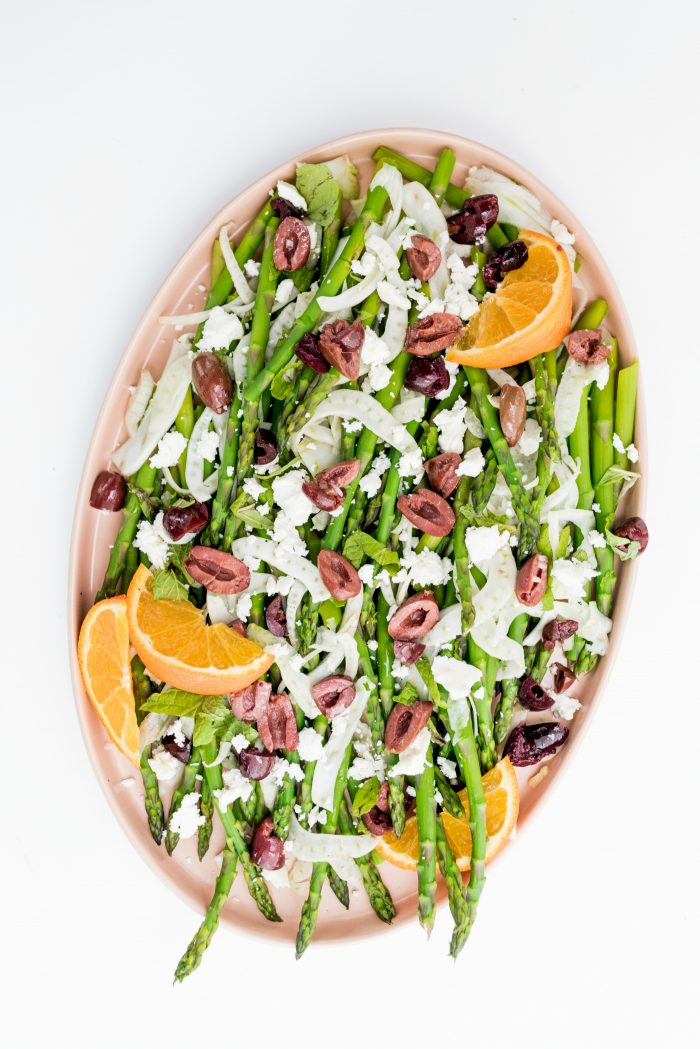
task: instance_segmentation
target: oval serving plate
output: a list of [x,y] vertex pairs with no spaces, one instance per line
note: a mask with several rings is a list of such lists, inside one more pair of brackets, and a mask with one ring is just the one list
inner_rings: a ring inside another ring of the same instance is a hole
[[[609,303],[608,324],[619,340],[621,363],[628,364],[637,354],[629,319],[614,282],[594,243],[571,212],[539,181],[509,158],[476,142],[448,133],[418,129],[395,129],[365,132],[337,139],[293,158],[242,191],[216,215],[181,258],[149,306],[121,360],[102,406],[86,458],[75,511],[69,571],[69,628],[72,675],[80,725],[100,785],[132,845],[169,886],[201,913],[209,902],[217,870],[215,857],[222,845],[216,839],[201,865],[196,857],[196,838],[180,844],[172,858],[154,845],[147,828],[138,773],[107,738],[84,693],[75,653],[80,624],[100,585],[120,515],[99,513],[89,507],[89,491],[95,474],[107,465],[111,452],[125,437],[123,418],[131,386],[145,365],[159,376],[175,333],[159,324],[159,316],[201,310],[208,281],[211,244],[223,224],[234,223],[236,243],[264,201],[270,187],[281,178],[290,179],[298,161],[319,162],[346,153],[356,162],[365,186],[373,170],[372,151],[384,143],[431,167],[441,148],[449,145],[458,157],[452,181],[461,185],[470,166],[483,163],[527,185],[540,199],[546,208],[576,234],[576,247],[583,261],[579,274],[591,297],[604,297]],[[619,575],[609,652],[577,692],[583,706],[572,722],[569,742],[549,764],[548,775],[534,787],[528,785],[532,769],[520,769],[521,800],[518,830],[525,825],[571,760],[600,698],[623,633],[637,567],[633,562]],[[223,920],[242,931],[293,942],[303,896],[291,890],[272,890],[283,923],[266,923],[245,891],[236,884],[222,914]],[[363,894],[353,895],[350,910],[345,911],[330,892],[324,892],[315,942],[365,936],[387,930],[376,918]],[[415,916],[417,899],[415,875],[384,864],[381,871],[397,906],[395,925]],[[645,498],[645,473],[628,497],[628,512],[643,514]],[[644,409],[639,399],[635,438],[642,462],[646,464]],[[438,900],[445,898],[444,883],[439,882]]]

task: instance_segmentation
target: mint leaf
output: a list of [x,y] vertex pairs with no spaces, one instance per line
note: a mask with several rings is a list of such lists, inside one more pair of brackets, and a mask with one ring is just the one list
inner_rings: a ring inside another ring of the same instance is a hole
[[359,568],[366,556],[383,567],[397,567],[399,563],[398,553],[389,549],[369,534],[362,531],[358,531],[349,536],[344,545],[343,554],[352,564],[355,568]]
[[378,778],[375,776],[366,781],[359,787],[352,804],[352,812],[357,818],[370,811],[376,803],[380,789],[380,783]]
[[163,600],[182,601],[188,599],[188,591],[184,584],[179,581],[173,572],[167,569],[159,569],[154,574],[152,584],[152,594],[155,600]]
[[272,523],[271,519],[260,512],[253,501],[245,492],[241,493],[230,506],[230,513],[235,517],[251,528],[266,530],[272,528]]
[[309,218],[320,223],[324,227],[329,226],[338,215],[342,204],[342,193],[341,188],[328,167],[324,164],[298,164],[296,175],[296,187],[307,202]]
[[394,702],[409,706],[418,698],[418,693],[416,687],[409,682],[406,682],[399,692],[394,698]]
[[143,704],[141,709],[148,712],[154,712],[176,717],[195,716],[199,713],[205,701],[212,698],[178,689],[169,689],[164,692],[152,695],[147,702]]

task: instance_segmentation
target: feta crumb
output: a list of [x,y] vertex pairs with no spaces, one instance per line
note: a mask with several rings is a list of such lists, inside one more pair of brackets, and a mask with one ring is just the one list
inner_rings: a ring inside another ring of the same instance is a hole
[[406,310],[410,310],[411,302],[403,290],[387,280],[383,280],[378,283],[377,291],[380,299],[388,305],[392,305]]
[[411,797],[416,798],[416,789],[410,784],[405,787],[406,794]]
[[163,436],[159,442],[157,450],[150,458],[150,465],[157,469],[175,466],[178,462],[182,453],[187,446],[187,440],[183,435],[176,431],[170,431]]
[[377,651],[378,647],[378,643],[376,639],[369,639],[367,642],[367,648],[371,651]]
[[304,761],[313,761],[319,759],[323,753],[323,736],[311,727],[305,727],[299,733],[297,750],[300,758]]
[[281,280],[277,287],[274,300],[274,307],[283,306],[290,302],[294,295],[296,290],[293,280],[290,278]]
[[628,458],[630,462],[635,463],[639,460],[639,454],[637,449],[634,443],[630,443],[627,447],[626,451]]
[[307,817],[308,828],[312,830],[315,825],[325,825],[327,820],[327,813],[324,809],[317,805],[314,805],[309,813]]
[[575,235],[569,231],[565,225],[555,218],[553,218],[550,226],[550,230],[553,238],[561,244],[564,245],[573,245],[575,242]]
[[235,314],[229,312],[218,306],[213,308],[204,325],[198,344],[199,351],[224,350],[228,349],[232,342],[240,339],[243,335],[243,327],[241,321]]
[[226,808],[237,800],[247,801],[253,793],[253,784],[243,776],[239,769],[231,768],[222,772],[224,787],[213,792],[221,808]]
[[398,472],[400,477],[412,477],[415,483],[419,482],[424,473],[423,460],[420,448],[416,448],[415,451],[404,453],[400,456],[397,466]]
[[523,456],[533,455],[537,450],[542,438],[542,432],[539,422],[534,418],[528,418],[521,436],[516,445],[516,447]]
[[226,476],[230,478],[233,477],[235,471],[233,466],[227,466],[226,469]]
[[401,570],[395,578],[397,582],[409,582],[418,586],[436,586],[448,584],[452,571],[452,563],[450,559],[441,557],[437,552],[425,548],[419,552],[406,551],[400,562]]
[[342,427],[345,431],[349,433],[353,433],[358,432],[363,429],[363,423],[359,420],[345,420]]
[[625,447],[619,435],[614,431],[612,441],[614,449],[621,453],[625,453]]
[[276,187],[278,196],[288,201],[297,208],[304,211],[308,211],[308,205],[305,199],[296,187],[288,182],[283,180],[279,180]]
[[247,622],[252,609],[252,595],[243,593],[240,594],[236,603],[236,613],[237,617],[245,622]]
[[457,769],[456,762],[445,757],[439,756],[437,759],[437,764],[440,769],[448,780],[454,781],[457,777]]
[[591,508],[592,509],[594,513],[600,513],[601,509],[600,504],[596,502],[593,502]]
[[165,567],[169,554],[169,538],[165,532],[163,524],[163,513],[159,512],[153,523],[143,520],[139,522],[133,543],[134,547],[144,553],[155,569],[161,569]]
[[260,270],[260,263],[250,258],[243,266],[244,273],[251,278],[255,278],[259,276]]
[[234,735],[230,742],[232,748],[238,755],[243,750],[247,748],[249,744],[245,736],[241,733]]
[[294,527],[302,525],[308,520],[311,515],[316,513],[317,508],[302,490],[302,485],[308,478],[304,470],[293,469],[273,479],[272,484],[272,490],[274,501]]
[[265,490],[264,486],[254,477],[249,477],[243,483],[243,490],[256,502]]
[[442,409],[434,418],[439,431],[438,443],[441,450],[462,453],[466,426],[466,404],[463,398],[458,398],[452,409]]
[[205,816],[201,814],[199,793],[191,792],[183,797],[179,807],[170,819],[168,826],[171,832],[178,834],[181,839],[186,839],[191,837],[196,833],[198,828],[206,822]]
[[158,782],[167,784],[173,782],[182,770],[183,766],[181,762],[162,746],[157,746],[153,751],[151,756],[148,760],[148,764],[156,776]]
[[425,766],[428,748],[430,743],[430,730],[426,725],[418,734],[411,744],[400,754],[397,762],[388,769],[388,773],[391,778],[401,775],[419,775],[423,770]]
[[598,531],[593,528],[588,534],[588,538],[592,547],[595,549],[601,549],[605,547],[606,543],[605,537]]
[[197,443],[196,449],[205,461],[213,462],[216,458],[218,454],[219,442],[219,436],[215,430],[210,430],[201,435]]
[[554,716],[562,719],[568,721],[572,720],[575,714],[581,708],[581,703],[576,699],[570,696],[564,695],[559,695],[551,712]]
[[371,327],[364,327],[365,335],[361,351],[361,363],[369,368],[373,365],[386,364],[390,356],[390,352],[386,344],[378,334]]
[[469,449],[456,470],[457,475],[461,477],[476,477],[482,472],[485,466],[485,458],[480,447]]
[[374,579],[374,564],[370,562],[361,566],[357,573],[364,586],[372,586]]
[[386,388],[390,381],[393,374],[390,368],[384,364],[377,364],[370,367],[367,377],[367,382],[371,390],[377,392]]

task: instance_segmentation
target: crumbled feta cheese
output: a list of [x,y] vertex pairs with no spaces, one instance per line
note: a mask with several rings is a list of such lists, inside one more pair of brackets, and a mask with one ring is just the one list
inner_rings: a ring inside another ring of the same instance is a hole
[[253,793],[253,783],[244,777],[238,768],[231,768],[222,772],[224,787],[213,792],[221,808],[226,808],[237,800],[247,801]]
[[359,420],[343,420],[343,430],[348,433],[353,433],[358,432],[363,429],[363,423]]
[[280,787],[287,775],[296,782],[300,782],[304,777],[304,771],[298,763],[294,762],[290,762],[284,758],[278,758],[275,763],[267,779],[275,786]]
[[472,264],[465,266],[458,254],[454,253],[447,258],[447,266],[450,276],[450,281],[444,293],[444,307],[446,312],[455,314],[466,321],[478,310],[479,304],[475,297],[471,294],[470,290],[478,273],[478,265]]
[[434,418],[439,431],[438,441],[440,449],[444,452],[449,451],[462,453],[466,426],[466,404],[463,398],[458,398],[454,405],[451,409],[442,409]]
[[555,600],[562,600],[581,599],[586,596],[590,580],[599,574],[596,570],[588,561],[560,559],[554,559],[551,572],[552,582],[552,590]]
[[619,435],[614,431],[612,441],[614,449],[621,453],[625,453],[625,447]]
[[242,733],[238,733],[230,741],[232,749],[238,754],[249,746],[249,744],[246,738]]
[[152,752],[152,754],[148,761],[149,766],[156,776],[158,782],[167,784],[173,782],[182,771],[183,767],[181,762],[162,746],[157,746]]
[[163,436],[159,442],[157,450],[150,458],[150,465],[157,469],[175,466],[178,462],[182,453],[187,446],[187,440],[183,435],[176,431],[170,431]]
[[490,561],[497,551],[503,547],[509,545],[509,536],[507,532],[502,532],[497,525],[488,526],[470,527],[466,529],[465,539],[470,561],[478,564]]
[[233,466],[227,466],[226,469],[226,476],[230,478],[233,477],[235,471]]
[[361,360],[362,364],[369,368],[373,365],[386,364],[390,356],[390,352],[386,344],[376,332],[370,327],[364,327],[365,335],[361,351]]
[[400,288],[387,280],[383,280],[378,283],[377,291],[380,299],[388,305],[393,305],[406,310],[410,309],[411,303],[407,295]]
[[410,672],[410,666],[401,663],[397,660],[394,660],[392,667],[392,673],[395,683],[405,680],[408,676]]
[[290,302],[296,291],[294,283],[291,277],[280,281],[275,292],[274,305],[276,307],[283,306]]
[[631,463],[636,463],[639,458],[639,454],[637,449],[634,443],[630,443],[627,447],[626,451],[628,458]]
[[260,263],[250,258],[243,266],[244,273],[251,278],[255,278],[259,276],[260,270]]
[[481,673],[476,667],[450,656],[437,655],[433,660],[432,669],[435,681],[444,688],[453,699],[466,698],[470,693],[473,687],[481,679]]
[[243,483],[243,490],[256,502],[263,493],[264,493],[265,489],[263,485],[254,477],[249,477]]
[[415,483],[419,482],[424,473],[423,460],[420,448],[416,448],[415,451],[404,453],[400,456],[397,466],[398,472],[400,477],[412,477]]
[[358,575],[364,586],[372,586],[374,579],[374,564],[370,562],[361,566],[358,571]]
[[302,469],[293,469],[273,479],[272,484],[272,492],[275,503],[285,514],[294,526],[299,526],[305,523],[311,515],[316,513],[317,508],[302,490],[303,483],[308,480],[307,474]]
[[290,202],[295,207],[305,212],[308,211],[308,205],[304,197],[295,186],[284,180],[279,180],[276,187],[278,196]]
[[280,511],[275,518],[271,535],[272,540],[278,544],[283,552],[294,554],[304,557],[308,554],[308,548],[303,538],[295,525],[286,512]]
[[524,430],[515,447],[524,456],[533,455],[537,450],[542,438],[542,432],[539,422],[534,418],[527,418],[525,425]]
[[169,554],[169,538],[165,532],[163,524],[163,513],[159,512],[152,524],[145,519],[139,522],[133,543],[134,547],[144,553],[151,563],[152,567],[156,569],[161,569],[165,567]]
[[201,814],[199,793],[191,792],[183,797],[179,807],[170,819],[168,826],[170,831],[178,835],[182,839],[190,838],[196,833],[198,828],[206,822],[205,816]]
[[476,447],[469,450],[466,454],[456,470],[457,475],[461,477],[476,477],[482,472],[485,466],[485,459],[480,447]]
[[243,335],[243,327],[241,321],[236,315],[225,310],[219,306],[212,309],[204,325],[201,337],[198,342],[199,351],[227,350],[232,342],[240,339]]
[[359,480],[359,488],[370,498],[374,497],[379,491],[381,487],[381,478],[374,470],[370,470]]
[[435,399],[439,401],[448,397],[452,391],[460,366],[458,363],[445,360],[443,359],[449,375],[449,386],[435,395]]
[[367,377],[367,382],[371,390],[377,392],[386,388],[390,381],[393,374],[390,368],[384,364],[377,364],[370,367]]
[[385,773],[386,763],[382,754],[375,751],[369,726],[363,722],[359,722],[353,736],[353,747],[355,756],[348,774],[350,778],[360,782],[371,778],[376,775],[383,780]]
[[581,703],[573,697],[563,695],[559,695],[554,706],[551,711],[554,717],[557,717],[567,721],[572,720],[575,714],[581,708]]
[[401,569],[394,578],[398,582],[409,582],[419,587],[444,585],[448,583],[452,572],[452,563],[449,558],[444,558],[434,551],[425,548],[418,552],[407,550],[400,561]]
[[593,528],[588,534],[588,538],[591,545],[594,549],[601,549],[605,547],[606,543],[605,537],[598,531]]
[[236,613],[237,617],[247,623],[252,607],[252,595],[242,593],[238,598],[236,605]]
[[307,817],[308,829],[312,830],[315,825],[325,825],[327,818],[327,814],[326,810],[317,805],[314,805],[309,813]]
[[600,513],[601,509],[600,504],[596,502],[593,502],[591,508],[594,513]]
[[369,639],[367,642],[367,648],[371,651],[377,651],[378,647],[378,643],[376,639]]
[[314,761],[321,757],[323,753],[323,736],[311,727],[305,727],[299,733],[297,749],[300,758],[304,761]]
[[556,241],[563,245],[573,245],[575,242],[575,235],[569,231],[565,225],[555,218],[551,220],[550,229],[552,236]]
[[212,462],[216,459],[218,453],[219,443],[219,436],[215,430],[209,430],[201,435],[197,443],[197,450],[204,460]]
[[416,798],[416,791],[414,787],[410,784],[405,787],[406,794],[411,797]]
[[425,766],[428,748],[430,743],[430,731],[426,725],[418,734],[411,744],[400,754],[397,762],[388,769],[388,773],[391,778],[401,775],[419,775],[423,770]]
[[457,777],[457,769],[456,762],[445,757],[439,756],[437,759],[437,764],[440,769],[448,780],[454,781]]

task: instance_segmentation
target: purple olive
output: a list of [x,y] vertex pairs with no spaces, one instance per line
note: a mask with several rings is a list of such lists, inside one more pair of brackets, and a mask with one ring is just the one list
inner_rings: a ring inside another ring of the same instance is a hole
[[643,520],[639,517],[635,516],[630,518],[623,523],[614,527],[612,532],[620,538],[628,540],[627,545],[623,548],[626,553],[630,542],[635,542],[639,543],[639,554],[643,553],[647,547],[649,538],[648,528]]
[[168,734],[162,738],[161,743],[165,750],[182,763],[186,764],[190,759],[192,748],[191,740],[186,738],[181,742],[177,740],[174,734]]
[[447,220],[448,233],[451,239],[462,244],[474,244],[482,240],[488,231],[495,223],[498,217],[499,210],[498,197],[493,194],[482,194],[471,197],[465,202],[461,211],[451,216]]
[[450,387],[450,376],[444,361],[443,357],[427,358],[413,357],[408,367],[405,378],[404,385],[409,389],[429,397],[433,397]]
[[251,845],[251,857],[254,864],[265,870],[278,870],[284,865],[284,845],[282,841],[274,832],[274,826],[272,818],[268,816],[264,818],[255,831]]
[[318,336],[310,332],[303,335],[295,347],[295,354],[303,363],[311,368],[318,373],[326,373],[330,370],[330,365],[323,355],[320,348]]
[[504,755],[510,758],[513,765],[520,767],[536,764],[542,759],[550,756],[567,741],[569,730],[557,722],[551,722],[533,725],[519,725],[511,732],[504,749]]
[[104,470],[99,472],[93,483],[89,500],[90,506],[96,509],[112,512],[122,510],[126,498],[127,486],[125,479],[120,473]]
[[197,353],[192,363],[192,383],[202,402],[216,414],[223,414],[231,403],[233,395],[233,386],[231,378],[224,365],[214,353],[207,351]]
[[287,622],[282,597],[278,594],[269,602],[265,610],[265,619],[267,628],[275,637],[284,637],[287,633]]
[[264,751],[259,750],[254,747],[249,747],[242,750],[238,755],[240,771],[244,778],[255,781],[265,779],[271,771],[276,759],[274,754]]
[[293,217],[297,218],[301,217],[302,211],[284,197],[275,197],[270,202],[271,210],[282,219],[289,217]]
[[503,274],[510,272],[522,267],[528,258],[528,247],[522,240],[515,240],[497,251],[491,256],[483,271],[484,282],[488,290],[495,291],[498,283],[503,279]]
[[274,461],[278,453],[277,439],[271,431],[260,426],[256,431],[254,446],[254,464],[257,466],[266,465]]
[[519,702],[527,709],[533,711],[541,711],[549,708],[554,705],[554,701],[544,690],[540,684],[531,677],[527,676],[521,682],[519,688]]
[[206,504],[195,502],[189,506],[185,507],[172,506],[165,511],[163,517],[163,525],[165,530],[173,540],[177,541],[188,535],[202,531],[209,521],[209,514]]

